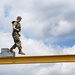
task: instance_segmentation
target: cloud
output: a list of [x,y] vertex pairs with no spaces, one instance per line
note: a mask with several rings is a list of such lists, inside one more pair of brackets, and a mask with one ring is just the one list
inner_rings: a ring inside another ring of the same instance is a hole
[[[53,65],[51,64],[45,64],[41,65],[43,64],[39,65],[39,69],[38,67],[34,72],[33,71],[34,75],[74,75],[74,71],[75,67],[74,65],[73,67],[74,63],[58,63],[54,64]],[[46,66],[45,67],[45,65],[46,65]],[[68,67],[68,68],[67,69],[67,67]]]
[[[14,1],[10,0],[9,1],[5,2],[7,1],[3,1],[1,6],[2,10],[1,12],[3,16],[1,16],[2,18],[1,17],[2,22],[1,20],[1,25],[0,27],[7,31],[8,29],[10,33],[10,31],[11,21],[17,19],[15,18],[19,15],[23,16],[21,17],[23,18],[21,24],[22,22],[22,30],[25,35],[26,33],[29,34],[29,37],[42,39],[47,39],[59,37],[58,38],[64,37],[68,38],[67,37],[73,38],[71,37],[74,37],[74,27],[75,29],[74,20],[74,10],[75,12],[74,8],[70,6],[70,3],[73,7],[74,5],[73,2],[69,0],[70,1],[66,1],[60,0],[62,1],[58,0],[57,1],[53,0],[55,1],[48,0],[44,1],[46,0],[37,0],[39,1],[35,0],[37,1],[33,0],[23,1],[18,0]],[[65,30],[63,33],[63,26],[65,29]],[[69,27],[69,29],[67,29],[65,28]],[[60,24],[61,22],[62,24],[62,25]],[[18,1],[18,5],[17,3]],[[8,17],[5,17],[6,16]]]
[[66,21],[60,20],[62,21],[59,21],[58,25],[57,25],[53,28],[52,29],[50,32],[51,35],[56,37],[56,36],[60,37],[64,38],[63,37],[67,36],[68,38],[69,34],[70,34],[74,33],[71,31],[74,30],[74,25],[72,28],[71,24]]
[[[40,0],[42,1],[30,1],[32,2],[27,4],[29,5],[26,5],[26,3],[20,2],[23,3],[24,6],[25,4],[24,8],[20,7],[20,6],[16,8],[22,11],[19,12],[23,13],[23,17],[25,22],[21,23],[26,26],[23,26],[23,30],[24,32],[28,32],[29,35],[37,38],[42,38],[53,37],[57,38],[55,37],[61,38],[62,36],[65,37],[63,36],[67,37],[67,34],[70,38],[70,34],[72,37],[74,35],[73,31],[74,33],[74,27],[75,27],[68,19],[68,18],[65,17],[69,17],[70,20],[70,18],[68,12],[71,11],[67,9],[69,8],[72,10],[71,6],[70,8],[69,6],[70,3],[69,2],[66,6],[67,0],[66,3],[64,1],[60,1],[59,0],[57,1],[53,1],[55,2],[51,1],[47,0],[49,1],[44,1]],[[62,26],[64,26],[64,28],[66,27],[70,27],[69,28],[68,32],[65,28],[66,32],[67,33],[63,32],[62,31],[63,31]],[[67,23],[64,24],[63,22],[61,27],[60,29],[59,25],[62,21]],[[51,35],[53,34],[51,31],[55,32],[55,35]],[[75,12],[73,11],[69,14],[72,15],[72,12]],[[27,10],[23,9],[25,8],[29,10]],[[64,16],[67,14],[68,14],[68,16]],[[71,26],[73,25],[73,27]],[[37,27],[37,31],[36,29]],[[61,29],[61,31],[59,30]],[[55,31],[56,29],[56,33]],[[72,34],[73,32],[73,35]]]

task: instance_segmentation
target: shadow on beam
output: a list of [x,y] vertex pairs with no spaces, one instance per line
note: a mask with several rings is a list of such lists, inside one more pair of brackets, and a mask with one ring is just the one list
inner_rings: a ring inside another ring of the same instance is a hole
[[75,62],[75,55],[48,55],[46,56],[31,56],[17,57],[0,57],[0,64],[25,64],[38,63],[54,63],[67,62]]

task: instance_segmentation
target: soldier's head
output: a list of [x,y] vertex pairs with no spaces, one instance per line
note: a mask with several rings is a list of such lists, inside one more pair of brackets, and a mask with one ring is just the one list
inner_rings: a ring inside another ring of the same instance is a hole
[[20,22],[22,18],[23,17],[19,16],[17,18],[17,22]]

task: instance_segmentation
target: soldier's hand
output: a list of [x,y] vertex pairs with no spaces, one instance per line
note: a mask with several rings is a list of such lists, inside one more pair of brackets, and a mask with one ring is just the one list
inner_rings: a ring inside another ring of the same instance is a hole
[[19,29],[17,29],[15,30],[19,32]]

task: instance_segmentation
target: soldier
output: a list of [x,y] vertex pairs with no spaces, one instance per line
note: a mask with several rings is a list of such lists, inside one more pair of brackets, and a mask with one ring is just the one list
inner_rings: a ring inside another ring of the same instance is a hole
[[13,29],[12,36],[15,44],[11,47],[9,51],[12,52],[13,52],[13,48],[14,50],[17,46],[19,50],[18,54],[20,54],[24,55],[26,54],[22,52],[22,48],[20,39],[20,35],[19,32],[21,31],[21,27],[20,22],[22,18],[19,16],[18,16],[16,21],[12,21],[12,27]]

